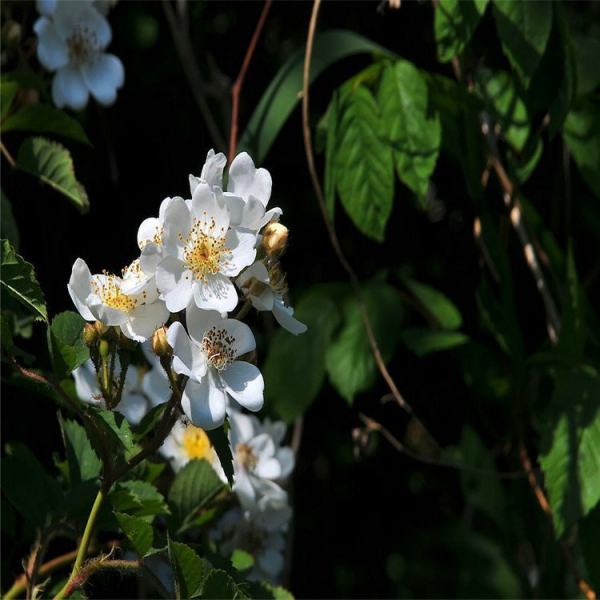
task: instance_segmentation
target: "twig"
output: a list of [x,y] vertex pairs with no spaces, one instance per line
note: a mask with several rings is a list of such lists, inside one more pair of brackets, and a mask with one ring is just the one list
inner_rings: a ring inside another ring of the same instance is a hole
[[168,0],[163,0],[163,7],[170,29],[173,40],[189,85],[198,108],[206,124],[214,144],[220,149],[225,149],[225,140],[218,127],[213,117],[204,92],[205,85],[194,56],[194,51],[191,42],[189,32],[185,18],[185,13],[176,16]]
[[9,162],[10,166],[14,168],[16,166],[16,162],[15,160],[4,144],[4,143],[0,141],[0,150],[5,157],[8,162]]
[[239,102],[240,95],[245,77],[259,38],[265,23],[270,8],[273,0],[265,0],[263,8],[251,39],[247,49],[238,75],[231,89],[232,108],[228,158],[230,163],[236,154],[238,135]]
[[[59,598],[68,597],[74,591],[85,583],[89,577],[99,570],[104,569],[133,570],[138,570],[140,567],[140,560],[108,560],[101,558],[96,560],[91,561],[81,569],[75,577],[67,583],[64,589],[64,594]],[[58,595],[55,600],[59,599]]]
[[301,443],[303,430],[303,418],[304,417],[300,416],[295,419],[294,424],[292,435],[291,443],[290,444],[294,455],[297,459]]

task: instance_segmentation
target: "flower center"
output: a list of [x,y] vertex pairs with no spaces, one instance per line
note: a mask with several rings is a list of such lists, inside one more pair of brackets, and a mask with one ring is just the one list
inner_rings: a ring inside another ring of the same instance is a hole
[[218,329],[214,326],[204,334],[201,345],[202,349],[211,365],[219,371],[224,370],[234,360],[236,356],[233,345],[236,339],[223,329]]
[[77,66],[81,65],[88,62],[97,54],[98,46],[97,38],[96,34],[84,25],[77,25],[74,29],[71,35],[67,40],[70,62]]
[[236,445],[236,458],[238,462],[248,470],[253,470],[257,464],[258,460],[256,456],[251,448],[248,444],[240,443]]
[[220,230],[221,236],[215,236],[217,228],[214,218],[209,221],[195,219],[193,226],[187,238],[180,238],[184,243],[184,260],[196,279],[206,282],[207,276],[218,273],[227,262],[231,252],[225,244],[224,227]]
[[183,435],[183,445],[185,453],[189,459],[207,459],[210,457],[211,449],[211,444],[207,435],[203,429],[196,427],[192,425],[188,425]]
[[137,300],[123,293],[120,288],[120,280],[114,275],[104,272],[105,277],[105,281],[101,282],[97,280],[91,280],[92,291],[99,296],[103,304],[111,308],[125,312],[129,312],[136,308],[138,304]]

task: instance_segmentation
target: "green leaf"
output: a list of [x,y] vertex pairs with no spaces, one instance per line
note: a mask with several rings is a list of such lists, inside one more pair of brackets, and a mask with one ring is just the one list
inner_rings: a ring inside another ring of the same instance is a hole
[[0,282],[2,285],[2,290],[8,292],[22,304],[36,317],[48,321],[47,309],[45,303],[42,291],[36,277],[33,266],[16,253],[14,249],[8,240],[2,239],[1,276]]
[[[377,368],[365,329],[359,304],[355,298],[351,298],[345,303],[343,325],[339,333],[331,342],[326,351],[325,362],[330,381],[341,396],[351,403],[356,395],[369,389],[377,379]],[[374,283],[363,288],[363,296],[374,336],[379,346],[384,363],[391,359],[399,339],[400,328],[404,313],[401,297],[396,289],[385,283]]]
[[[199,557],[194,550],[185,544],[172,541],[169,537],[168,542],[168,551],[174,575],[175,583],[176,598],[180,598],[184,599],[191,598],[201,593],[206,593],[203,589],[203,583],[207,579],[207,575],[210,568],[208,562]],[[217,596],[206,595],[207,598],[212,598]]]
[[89,203],[86,191],[76,178],[72,159],[68,150],[58,143],[39,137],[26,139],[20,147],[17,158],[17,166],[23,170],[37,177],[42,181],[67,197],[81,213],[86,213],[89,209]]
[[523,81],[527,85],[531,79],[543,55],[551,32],[553,12],[553,3],[544,1],[532,2],[521,0],[494,0],[494,15],[498,32],[503,49],[509,60]]
[[26,105],[3,121],[0,129],[4,133],[10,131],[23,131],[46,134],[55,134],[87,144],[91,144],[88,138],[79,122],[62,111],[47,105],[39,104],[33,105]]
[[139,425],[134,427],[135,435],[138,440],[144,437],[153,430],[160,420],[168,403],[165,402],[153,407],[143,418]]
[[131,543],[135,551],[140,557],[144,557],[151,548],[153,544],[154,534],[152,526],[143,519],[123,513],[115,511],[114,514],[121,528]]
[[536,137],[530,136],[522,152],[508,151],[508,156],[511,169],[514,173],[518,182],[522,184],[526,182],[532,174],[539,163],[543,153],[544,145],[541,137]]
[[465,334],[454,331],[434,331],[425,329],[411,328],[401,332],[400,337],[403,344],[418,356],[422,357],[431,353],[451,349],[465,343],[470,339]]
[[451,330],[460,328],[462,324],[462,317],[459,310],[445,295],[431,287],[406,276],[401,277],[404,284],[409,290],[439,327]]
[[4,193],[0,191],[1,203],[1,212],[2,218],[0,221],[0,238],[8,240],[12,245],[14,249],[18,251],[20,239],[19,233],[10,202]]
[[223,484],[213,468],[207,460],[191,460],[178,472],[171,486],[169,493],[169,503],[179,523],[183,523],[186,519],[205,506],[224,488]]
[[[13,101],[18,91],[18,86],[17,82],[5,81],[4,78],[0,82],[0,119],[4,120],[10,109]],[[2,131],[3,129],[3,122],[2,124]]]
[[597,374],[581,370],[573,370],[560,373],[557,377],[552,403],[552,414],[559,414],[558,419],[543,432],[540,462],[545,478],[545,484],[552,509],[557,537],[561,537],[571,525],[589,512],[600,501],[600,405],[597,401],[600,397],[600,378]]
[[529,135],[529,118],[526,106],[521,94],[520,89],[509,73],[501,71],[493,72],[487,69],[479,69],[476,73],[477,90],[493,116],[501,126],[504,137],[518,151],[522,151]]
[[393,158],[399,178],[423,201],[427,192],[429,181],[436,164],[441,142],[441,125],[439,115],[430,105],[427,82],[416,67],[409,62],[401,60],[385,68],[380,83],[378,93],[378,101],[385,126],[385,134],[393,149]]
[[130,480],[118,483],[110,495],[111,502],[114,510],[132,515],[152,521],[157,514],[169,514],[170,510],[163,496],[154,485],[142,480]]
[[248,570],[254,566],[255,561],[253,555],[243,550],[238,548],[234,550],[232,554],[230,559],[233,566],[236,570],[240,571],[244,571]]
[[328,109],[326,117],[327,132],[325,156],[324,189],[325,203],[330,220],[334,218],[335,210],[335,187],[336,175],[334,163],[338,148],[338,124],[340,117],[341,104],[339,91],[334,93]]
[[574,32],[571,36],[575,58],[577,89],[577,95],[582,96],[592,92],[600,85],[600,70],[598,67],[598,56],[600,56],[600,25],[592,23],[591,27],[586,33]]
[[366,235],[378,241],[383,241],[386,225],[391,213],[394,187],[392,154],[391,149],[384,139],[383,125],[377,104],[369,90],[364,87],[359,87],[355,90],[345,87],[341,95],[342,113],[338,123],[337,150],[333,162],[338,193],[343,207],[357,228]]
[[296,306],[295,317],[308,325],[308,331],[301,335],[294,336],[282,329],[278,330],[272,338],[263,370],[265,385],[266,404],[271,406],[284,421],[290,423],[298,416],[304,413],[317,396],[325,379],[325,353],[333,332],[340,319],[339,301],[340,287],[332,285],[314,287],[304,294]]
[[100,475],[102,468],[102,462],[98,457],[92,446],[85,429],[75,421],[64,419],[61,416],[60,420],[66,451],[69,468],[69,477],[70,485],[72,485],[92,479],[94,479]]
[[123,450],[126,454],[134,450],[134,446],[133,435],[129,423],[121,413],[105,410],[91,410],[90,414],[94,416],[96,422],[101,427],[103,432],[112,443],[115,450]]
[[[258,164],[263,162],[277,136],[299,101],[303,83],[304,46],[293,54],[282,66],[261,98],[239,142],[239,150],[248,150]],[[310,76],[311,83],[326,69],[341,59],[358,54],[367,53],[392,56],[390,52],[377,44],[351,31],[341,30],[331,30],[316,34],[315,38]]]
[[600,198],[600,172],[598,168],[600,161],[600,103],[590,100],[582,103],[568,113],[563,129],[564,138],[583,179],[598,198]]
[[438,55],[440,62],[447,62],[456,56],[460,54],[471,38],[488,4],[488,0],[440,0],[436,5],[434,20],[434,28]]
[[206,433],[219,459],[219,461],[227,478],[230,487],[233,487],[234,481],[234,476],[233,457],[227,434],[229,423],[227,417],[223,426],[215,429],[206,431]]
[[221,569],[213,569],[208,574],[203,584],[202,597],[211,600],[229,600],[233,598],[241,599],[247,597],[245,594],[240,595],[240,590],[235,580],[225,571]]
[[55,375],[61,380],[90,358],[89,350],[83,340],[82,334],[85,321],[78,313],[67,311],[58,315],[54,318],[48,331],[48,345]]
[[600,504],[597,504],[595,508],[585,517],[578,530],[578,535],[590,580],[591,585],[596,591],[600,586],[600,547],[597,542],[600,537]]

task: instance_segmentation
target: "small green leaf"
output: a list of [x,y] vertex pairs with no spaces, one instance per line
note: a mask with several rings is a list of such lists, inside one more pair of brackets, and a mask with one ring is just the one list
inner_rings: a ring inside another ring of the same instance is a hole
[[498,32],[503,49],[509,60],[523,81],[527,86],[539,64],[549,39],[552,27],[553,3],[544,1],[536,2],[508,0],[494,0],[494,15]]
[[[326,351],[325,362],[330,381],[341,396],[351,403],[356,395],[369,389],[377,379],[377,368],[365,329],[360,306],[353,296],[344,307],[344,323],[338,335],[333,338]],[[389,361],[396,347],[399,337],[404,311],[401,298],[397,290],[385,283],[374,283],[364,287],[363,296],[373,333],[385,362]]]
[[223,484],[213,468],[207,460],[191,460],[178,472],[171,486],[169,493],[169,502],[174,514],[180,523],[208,504],[223,488]]
[[202,593],[207,598],[212,598],[216,597],[206,592],[206,588],[203,589],[203,585],[207,579],[210,567],[207,561],[199,557],[193,549],[182,543],[172,541],[169,537],[168,542],[168,551],[174,575],[175,583],[176,598],[187,599]]
[[415,328],[411,328],[403,331],[400,335],[403,344],[418,356],[422,357],[431,353],[451,349],[467,342],[469,338],[464,334],[454,331],[439,331]]
[[102,463],[93,449],[85,428],[74,421],[60,418],[61,427],[63,434],[63,439],[65,444],[69,469],[69,478],[71,486],[72,485],[99,477],[102,467]]
[[8,240],[2,239],[1,276],[0,282],[2,285],[2,290],[8,292],[30,311],[36,317],[48,321],[47,311],[42,291],[36,277],[33,265],[25,261],[21,256],[17,254]]
[[148,551],[152,548],[154,535],[152,526],[143,519],[127,514],[115,511],[114,514],[121,528],[131,543],[135,551],[140,557],[144,557]]
[[1,201],[1,212],[2,218],[0,221],[0,238],[8,240],[16,251],[18,250],[20,239],[19,233],[12,209],[12,205],[4,193],[0,191]]
[[[4,120],[5,116],[9,113],[13,101],[18,91],[18,84],[15,82],[7,81],[3,78],[0,82],[0,119]],[[1,128],[3,131],[3,122]]]
[[45,134],[55,134],[87,144],[90,144],[88,137],[79,122],[62,111],[47,105],[38,104],[24,106],[19,110],[11,115],[2,122],[1,129],[3,133],[10,131],[22,131]]
[[240,571],[244,571],[248,570],[254,566],[255,561],[253,556],[249,553],[239,548],[234,550],[232,554],[230,559],[232,564],[236,570]]
[[353,90],[347,86],[343,91],[341,97],[342,112],[338,124],[337,142],[338,146],[333,162],[338,193],[343,207],[357,228],[364,234],[380,242],[384,240],[386,224],[391,213],[394,187],[392,152],[390,147],[385,141],[382,121],[379,109],[370,91],[363,86]]
[[157,490],[155,486],[145,481],[139,480],[131,480],[118,483],[110,495],[110,499],[114,510],[142,518],[148,521],[152,521],[157,514],[169,514],[170,510],[162,494]]
[[89,210],[89,203],[86,191],[76,178],[72,159],[68,150],[60,144],[40,137],[26,139],[20,147],[17,158],[17,166],[23,170],[37,177],[42,181],[67,197],[76,207],[80,212],[85,213]]
[[89,351],[83,340],[82,334],[85,321],[78,313],[67,311],[58,315],[54,318],[48,331],[48,344],[54,372],[59,379],[64,378],[90,358]]
[[378,101],[385,126],[385,136],[393,148],[393,158],[399,178],[423,201],[427,192],[430,178],[435,168],[441,142],[441,127],[439,115],[430,105],[427,82],[416,67],[412,63],[401,60],[385,68],[381,79],[378,92]]
[[234,481],[234,475],[233,458],[231,448],[226,431],[229,425],[227,417],[223,426],[215,429],[206,431],[206,433],[219,459],[219,461],[227,478],[230,487],[233,487]]
[[434,28],[439,60],[446,63],[456,56],[460,54],[471,38],[488,4],[488,0],[440,0],[436,5],[434,21]]

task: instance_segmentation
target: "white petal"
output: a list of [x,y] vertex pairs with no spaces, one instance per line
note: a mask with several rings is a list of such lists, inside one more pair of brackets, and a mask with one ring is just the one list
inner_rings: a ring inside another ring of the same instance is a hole
[[275,297],[273,305],[273,315],[280,325],[294,335],[298,335],[307,331],[307,326],[293,317],[293,309],[284,305],[283,300],[279,297]]
[[199,344],[201,344],[206,332],[214,325],[219,324],[223,321],[219,312],[199,309],[195,304],[191,303],[186,310],[186,319],[187,329],[192,340],[194,340]]
[[264,401],[263,395],[264,387],[264,383],[262,375],[256,366],[246,362],[240,361],[235,361],[220,374],[225,386],[227,393],[231,396],[242,406],[250,411],[255,412],[262,408]]
[[241,288],[252,279],[255,279],[266,284],[269,284],[270,280],[268,272],[266,267],[262,261],[256,261],[239,275],[236,282]]
[[229,192],[225,192],[220,195],[220,202],[225,206],[229,213],[230,217],[230,227],[236,227],[240,225],[243,215],[245,204],[244,199]]
[[271,437],[266,433],[261,433],[254,437],[249,443],[249,445],[253,451],[254,454],[260,458],[258,459],[267,460],[275,456],[276,450],[275,445]]
[[276,458],[271,457],[263,461],[259,461],[255,468],[254,473],[259,477],[266,479],[274,480],[280,478],[282,473],[281,466]]
[[52,84],[52,95],[55,105],[59,108],[66,106],[74,110],[80,110],[85,107],[88,101],[89,95],[88,89],[82,76],[79,70],[71,65],[66,65],[58,70],[55,75]]
[[206,375],[206,360],[200,349],[190,338],[180,322],[175,322],[168,328],[167,337],[169,344],[173,349],[173,370],[177,373],[182,374],[199,381]]
[[231,251],[230,257],[226,264],[221,268],[221,272],[229,277],[237,276],[243,268],[253,263],[256,257],[256,251],[255,247],[256,241],[256,233],[247,230],[237,229],[231,229],[227,232],[226,239],[226,245]]
[[190,232],[192,220],[190,210],[185,202],[182,198],[176,197],[169,202],[164,211],[163,224],[163,245],[167,252],[176,256],[180,253],[182,245],[181,238],[186,239]]
[[113,104],[116,99],[117,91],[124,84],[124,70],[121,61],[115,56],[111,54],[103,54],[96,57],[93,61],[85,63],[82,67],[82,74],[86,84],[94,97],[101,105],[108,106]]
[[226,401],[226,397],[223,391],[218,386],[210,370],[206,375],[199,383],[189,380],[186,385],[182,399],[182,407],[187,417],[191,420],[193,424],[204,429],[209,430],[214,429],[222,425],[225,417]]
[[154,276],[157,267],[163,257],[161,248],[153,242],[149,242],[145,244],[140,256],[140,265],[144,273],[148,276]]
[[280,479],[284,480],[290,475],[294,468],[295,460],[294,454],[291,448],[287,447],[279,448],[277,452],[276,457],[280,464],[281,470]]
[[255,196],[266,207],[270,197],[272,184],[271,176],[268,171],[264,168],[256,169],[251,157],[244,152],[237,155],[230,166],[229,173],[228,191],[244,197],[246,199],[251,195]]
[[268,548],[260,553],[257,557],[258,566],[272,579],[277,577],[281,572],[284,565],[284,561],[282,553],[272,548]]
[[144,220],[140,225],[138,229],[137,238],[138,245],[140,249],[144,247],[145,243],[154,239],[157,235],[161,233],[162,227],[161,221],[157,218],[150,217]]
[[99,49],[102,50],[110,43],[112,35],[110,26],[107,21],[93,6],[91,2],[78,2],[62,1],[57,3],[53,16],[54,21],[59,32],[62,38],[66,40],[77,30],[82,31],[86,31],[89,36],[93,38]]
[[214,149],[209,149],[206,160],[201,172],[201,179],[212,187],[217,186],[222,188],[222,176],[226,161],[226,156],[222,153],[215,154]]
[[[98,320],[108,326],[120,326],[127,322],[128,318],[128,313],[110,307],[104,304],[99,296],[93,293],[88,296],[86,301],[89,308],[94,317],[94,320]],[[93,277],[98,277],[97,275]]]
[[246,469],[234,462],[235,474],[235,481],[233,489],[243,507],[249,510],[256,509],[256,493]]
[[133,310],[129,315],[128,321],[121,326],[122,332],[129,338],[139,342],[143,342],[150,338],[156,330],[163,325],[169,319],[169,312],[166,307],[164,302],[159,300],[153,303],[140,306]]
[[147,413],[149,408],[145,396],[138,391],[137,393],[123,394],[121,401],[117,406],[115,410],[124,416],[129,423],[135,426],[139,424]]
[[230,220],[229,213],[224,204],[218,201],[214,191],[207,183],[200,182],[195,190],[192,199],[192,211],[194,218],[200,222],[201,229],[204,233],[213,237],[222,237],[228,229]]
[[69,294],[78,311],[85,320],[90,321],[96,320],[86,304],[86,300],[91,292],[90,280],[92,276],[86,263],[79,257],[73,265],[70,279],[67,286]]
[[95,369],[91,360],[89,360],[73,371],[73,374],[77,396],[84,402],[94,404],[100,404],[104,402],[99,386]]
[[231,444],[234,448],[239,443],[246,443],[255,436],[255,432],[259,425],[258,420],[254,416],[245,414],[237,410],[230,410],[229,413],[230,431],[229,435]]
[[250,196],[247,201],[244,207],[240,226],[246,228],[256,231],[258,231],[264,222],[265,216],[265,209],[263,204],[258,199],[253,196]]
[[34,29],[38,36],[37,52],[38,60],[47,70],[52,71],[56,70],[68,64],[69,60],[68,48],[65,42],[59,35],[51,21],[45,17],[41,17],[34,25]]
[[194,300],[198,308],[209,310],[215,310],[221,313],[229,312],[233,310],[238,302],[238,295],[234,285],[230,279],[220,274],[208,275],[206,282],[195,281],[193,285],[193,290]]
[[161,404],[169,400],[171,393],[171,389],[166,375],[160,366],[158,368],[154,368],[144,375],[142,384],[142,388],[144,392],[149,398],[153,406]]
[[192,297],[192,275],[190,271],[186,269],[184,263],[173,256],[168,256],[157,265],[155,276],[156,284],[163,297],[170,312],[176,313],[186,308]]
[[219,327],[225,330],[234,340],[233,345],[236,358],[237,357],[252,351],[255,349],[256,345],[255,339],[251,329],[248,325],[238,320],[232,319],[223,319],[219,325]]
[[57,0],[36,0],[36,7],[38,11],[41,15],[48,16],[52,15],[56,8]]

